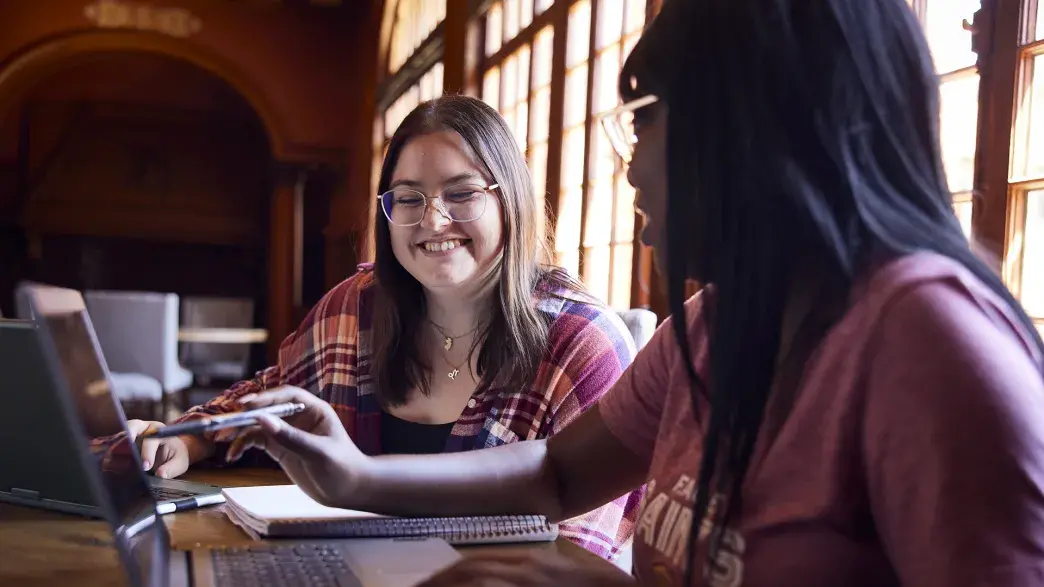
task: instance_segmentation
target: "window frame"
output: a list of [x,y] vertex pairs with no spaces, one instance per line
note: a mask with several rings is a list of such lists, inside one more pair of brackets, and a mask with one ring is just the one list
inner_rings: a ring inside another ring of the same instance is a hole
[[[502,68],[507,59],[525,46],[530,46],[530,67],[526,99],[529,103],[527,129],[532,129],[533,67],[534,46],[537,34],[549,25],[553,32],[550,90],[550,104],[544,196],[551,236],[555,234],[559,208],[563,194],[562,177],[562,156],[564,137],[566,62],[570,11],[580,0],[557,0],[541,14],[537,15],[512,38],[503,39],[498,49],[486,56],[488,10],[497,0],[489,0],[480,4],[476,29],[481,32],[477,45],[479,57],[475,70],[480,81],[492,68]],[[592,110],[595,88],[595,61],[600,52],[596,47],[596,40],[599,5],[603,2],[617,2],[622,0],[591,0],[591,18],[585,58],[587,73],[583,128],[584,138],[583,168],[580,189],[579,263],[577,275],[584,275],[585,265],[584,244],[587,237],[587,217],[591,200],[592,176],[592,149],[594,133],[602,132]],[[640,241],[643,219],[635,212],[631,232],[630,307],[652,308],[662,319],[668,314],[666,300],[653,277],[652,251]],[[610,238],[610,273],[607,277],[611,293],[613,288],[613,245],[617,243],[615,224],[617,216],[613,213],[614,228]],[[645,0],[645,23],[659,11],[661,0]],[[614,213],[616,203],[614,186]],[[527,138],[527,151],[531,143]]]
[[[577,0],[532,0],[532,5],[552,3],[491,55],[485,56],[485,16],[488,9],[497,0],[446,0],[445,17],[395,72],[388,72],[389,48],[398,16],[398,0],[387,0],[382,25],[378,80],[373,120],[375,127],[381,124],[380,132],[385,135],[384,116],[387,109],[425,75],[433,65],[441,61],[444,65],[443,93],[459,92],[480,97],[482,76],[491,64],[502,65],[505,58],[525,44],[529,44],[532,64],[532,47],[537,33],[549,25],[553,27],[549,121],[546,147],[545,208],[557,212],[560,192],[566,44],[568,36],[568,10]],[[663,320],[668,312],[665,293],[658,280],[654,279],[653,252],[639,240],[643,220],[635,213],[633,227],[630,307],[651,308]],[[586,100],[583,205],[587,202],[591,133],[601,131],[590,112],[593,87],[593,67],[589,67]],[[598,2],[619,0],[592,0],[592,26],[587,58],[592,59]],[[361,258],[373,260],[373,214],[370,214],[367,244]],[[645,22],[649,22],[660,9],[663,0],[645,0]],[[371,141],[373,161],[379,156],[376,141]],[[585,208],[581,212],[581,246],[583,242]],[[531,66],[528,79],[532,89],[533,73]],[[533,108],[529,106],[527,115],[531,120]],[[532,121],[527,119],[527,129],[532,129]],[[553,226],[553,216],[549,214],[548,223]],[[524,6],[530,3],[526,0],[519,0]],[[531,93],[526,100],[532,102]]]
[[[993,263],[1016,298],[1020,298],[1024,264],[1022,244],[1025,237],[1026,211],[1029,193],[1044,188],[1044,172],[1036,176],[1026,176],[1023,171],[1029,137],[1028,119],[1033,71],[1032,59],[1044,53],[1044,38],[1032,41],[1036,34],[1036,18],[1040,0],[995,0],[984,3],[973,22],[974,47],[979,57],[980,91],[978,142],[976,155],[975,186],[977,197],[973,204],[973,224],[979,247],[986,252],[986,261]],[[1044,336],[1044,316],[1032,316],[1039,330]]]

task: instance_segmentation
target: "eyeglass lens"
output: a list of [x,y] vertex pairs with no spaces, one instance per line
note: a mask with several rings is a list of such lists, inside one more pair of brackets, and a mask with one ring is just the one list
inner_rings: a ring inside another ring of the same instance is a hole
[[434,206],[436,210],[455,222],[468,222],[476,220],[484,213],[486,206],[486,188],[476,185],[465,184],[446,188],[438,196],[428,197],[418,191],[402,188],[391,190],[381,196],[381,205],[386,216],[393,224],[404,226],[419,224],[423,219],[429,204],[427,200],[433,200],[430,205]]
[[636,141],[634,118],[634,111],[625,111],[606,118],[603,122],[604,129],[615,151],[625,162],[630,162]]

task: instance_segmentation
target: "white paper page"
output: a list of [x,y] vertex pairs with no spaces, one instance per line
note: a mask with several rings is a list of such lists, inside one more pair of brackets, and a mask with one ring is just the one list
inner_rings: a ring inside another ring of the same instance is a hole
[[328,507],[320,504],[308,496],[297,485],[280,485],[231,488],[222,489],[227,501],[231,502],[254,518],[268,522],[284,520],[348,520],[382,518],[387,516],[353,510]]

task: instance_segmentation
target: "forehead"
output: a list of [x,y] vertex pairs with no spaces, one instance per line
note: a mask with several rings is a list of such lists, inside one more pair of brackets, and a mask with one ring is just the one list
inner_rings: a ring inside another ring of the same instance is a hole
[[472,174],[479,178],[484,178],[487,174],[467,143],[458,133],[451,131],[441,131],[414,137],[406,143],[399,155],[391,180],[392,182],[405,181],[415,182],[427,185],[437,185],[452,177],[467,173]]

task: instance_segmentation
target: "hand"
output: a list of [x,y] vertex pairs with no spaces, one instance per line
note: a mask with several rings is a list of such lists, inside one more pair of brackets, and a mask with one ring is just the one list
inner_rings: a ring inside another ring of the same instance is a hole
[[[190,437],[144,438],[141,444],[141,457],[144,471],[154,470],[157,476],[168,479],[180,476],[188,469],[190,465],[207,457],[212,447],[200,439]],[[165,426],[162,422],[131,420],[127,422],[130,442],[134,442],[137,437],[146,432],[156,430]]]
[[304,411],[282,419],[264,415],[258,418],[258,425],[241,433],[233,442],[226,457],[230,461],[238,460],[248,448],[259,448],[267,452],[282,468],[293,482],[312,498],[325,505],[338,506],[345,503],[344,498],[353,494],[368,458],[354,445],[333,408],[327,403],[306,390],[290,386],[284,386],[260,394],[244,396],[238,400],[247,409],[256,409],[287,402],[303,403],[306,407]]
[[606,563],[597,566],[584,564],[558,553],[542,551],[521,553],[482,554],[470,556],[420,584],[416,587],[537,587],[567,585],[571,587],[635,587],[635,580],[618,569]]

